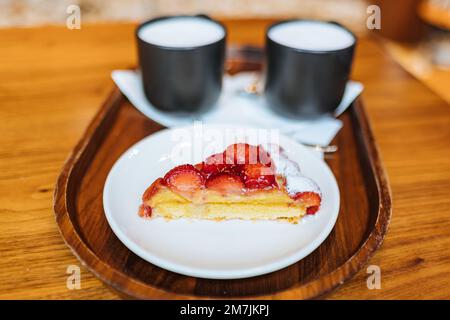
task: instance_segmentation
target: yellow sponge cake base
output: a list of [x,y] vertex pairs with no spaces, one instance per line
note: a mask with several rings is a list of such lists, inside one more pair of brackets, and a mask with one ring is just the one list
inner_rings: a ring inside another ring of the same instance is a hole
[[293,222],[301,218],[305,213],[305,209],[294,206],[287,206],[284,204],[273,204],[269,205],[265,204],[241,203],[210,203],[198,205],[175,202],[167,202],[162,205],[157,206],[152,209],[152,216],[158,216],[171,219],[176,218],[193,218],[217,220],[230,219],[257,220],[276,220],[281,219]]
[[232,219],[255,220],[287,220],[294,223],[306,214],[306,206],[293,200],[284,192],[278,189],[262,192],[256,192],[252,194],[242,195],[227,195],[225,199],[221,194],[214,192],[201,192],[188,199],[180,195],[173,192],[165,186],[159,185],[148,199],[144,200],[144,204],[152,208],[152,217],[162,217],[171,219],[178,218],[194,218],[215,220]]

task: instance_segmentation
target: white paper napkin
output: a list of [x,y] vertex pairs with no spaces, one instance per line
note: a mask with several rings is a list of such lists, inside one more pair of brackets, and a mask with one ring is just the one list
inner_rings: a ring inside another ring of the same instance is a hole
[[155,108],[145,97],[139,72],[128,70],[117,70],[112,72],[112,78],[122,92],[136,108],[146,116],[167,127],[175,127],[188,125],[195,121],[202,121],[206,123],[226,123],[273,129],[278,129],[284,134],[302,143],[328,145],[342,127],[342,121],[335,118],[343,112],[363,90],[363,86],[360,82],[348,81],[342,101],[335,111],[334,117],[330,115],[313,120],[297,120],[286,118],[275,113],[265,106],[263,97],[252,95],[246,95],[239,92],[255,80],[255,73],[239,73],[233,76],[225,76],[221,96],[215,107],[211,111],[197,117],[189,116],[185,114],[177,114],[164,112]]

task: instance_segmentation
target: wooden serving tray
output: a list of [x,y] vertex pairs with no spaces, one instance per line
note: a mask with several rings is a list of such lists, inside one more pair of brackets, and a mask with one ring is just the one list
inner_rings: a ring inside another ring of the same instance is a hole
[[[234,280],[216,280],[196,278],[173,273],[153,265],[137,256],[124,246],[114,234],[108,224],[103,211],[102,196],[104,183],[111,168],[120,155],[132,145],[146,136],[163,128],[137,111],[124,97],[119,90],[115,88],[94,119],[66,163],[58,179],[54,199],[54,210],[60,231],[66,243],[82,263],[99,278],[124,296],[143,299],[160,298],[253,298],[304,299],[322,296],[343,283],[363,267],[381,244],[387,230],[391,214],[391,197],[388,183],[361,100],[357,100],[340,118],[345,124],[333,142],[339,146],[339,151],[326,160],[337,179],[341,195],[340,213],[334,228],[326,240],[311,254],[293,265],[272,273],[251,278]],[[232,72],[259,67],[248,63],[234,63],[228,69]]]

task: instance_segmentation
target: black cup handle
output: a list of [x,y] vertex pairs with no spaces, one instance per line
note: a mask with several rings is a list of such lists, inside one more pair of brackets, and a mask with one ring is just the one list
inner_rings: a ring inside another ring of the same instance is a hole
[[326,21],[329,23],[339,27],[347,31],[355,38],[355,42],[356,42],[357,38],[355,34],[349,29],[342,24],[336,21],[332,20],[330,21]]
[[196,17],[203,18],[210,20],[214,20],[208,15],[206,14],[199,14],[195,15]]
[[342,25],[338,22],[334,20],[329,20],[325,22],[336,25],[342,27]]

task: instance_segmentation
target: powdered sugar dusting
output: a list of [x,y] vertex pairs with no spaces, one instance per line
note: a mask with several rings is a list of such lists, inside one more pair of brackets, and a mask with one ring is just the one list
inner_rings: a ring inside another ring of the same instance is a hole
[[286,189],[290,195],[294,195],[300,192],[313,192],[321,194],[320,190],[317,184],[311,179],[303,175],[297,162],[291,160],[280,146],[276,144],[268,144],[263,146],[270,154],[271,157],[275,164],[276,174],[282,175],[286,177]]
[[320,194],[320,192],[319,188],[315,182],[309,178],[302,175],[287,175],[286,178],[286,188],[289,194],[293,195],[299,192],[314,192]]

